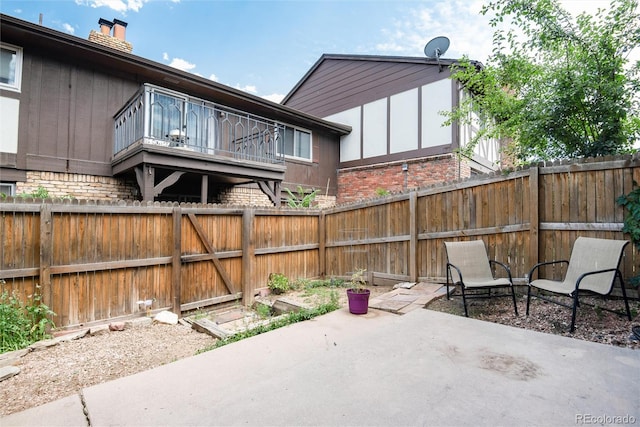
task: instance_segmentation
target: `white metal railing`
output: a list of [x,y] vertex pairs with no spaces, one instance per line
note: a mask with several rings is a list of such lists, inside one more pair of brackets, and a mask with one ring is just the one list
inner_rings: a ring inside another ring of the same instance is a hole
[[286,125],[249,113],[240,111],[149,84],[145,84],[115,116],[115,134],[114,155],[136,143],[152,144],[214,155],[219,155],[267,163],[284,163],[283,147],[279,146],[284,138]]

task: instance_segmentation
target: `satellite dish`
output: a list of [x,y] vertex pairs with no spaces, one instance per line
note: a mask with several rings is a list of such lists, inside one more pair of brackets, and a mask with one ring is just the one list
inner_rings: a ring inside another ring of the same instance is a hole
[[450,42],[448,38],[443,36],[439,36],[434,38],[427,43],[424,48],[424,52],[427,57],[439,59],[447,50],[449,48]]

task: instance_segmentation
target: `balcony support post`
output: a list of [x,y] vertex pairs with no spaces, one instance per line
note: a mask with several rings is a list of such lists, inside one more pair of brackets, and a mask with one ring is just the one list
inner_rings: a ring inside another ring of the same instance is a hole
[[281,192],[280,187],[281,181],[268,181],[257,181],[257,183],[262,192],[267,195],[274,205],[274,206],[279,207],[281,202],[281,196],[280,198]]
[[202,205],[207,203],[208,195],[208,175],[204,174],[202,175],[201,188],[201,201]]

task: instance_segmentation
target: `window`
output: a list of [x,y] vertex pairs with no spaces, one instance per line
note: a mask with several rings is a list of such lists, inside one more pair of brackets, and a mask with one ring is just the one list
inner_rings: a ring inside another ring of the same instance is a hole
[[5,44],[0,44],[0,89],[4,89],[16,91],[20,91],[21,87],[22,55],[22,49],[20,48]]
[[283,133],[283,137],[278,146],[278,152],[288,157],[292,157],[307,160],[311,160],[311,133],[306,131],[289,127],[285,127]]
[[11,183],[0,182],[0,200],[2,197],[2,195],[7,196],[15,196],[15,184]]

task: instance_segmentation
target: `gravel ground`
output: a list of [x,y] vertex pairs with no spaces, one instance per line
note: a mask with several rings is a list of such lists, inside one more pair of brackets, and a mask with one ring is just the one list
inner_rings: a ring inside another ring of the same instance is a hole
[[[174,326],[155,323],[149,326],[133,328],[86,337],[28,353],[16,365],[22,370],[19,374],[0,383],[0,416],[17,412],[77,393],[83,388],[146,370],[190,356],[214,343],[216,339],[179,324]],[[520,296],[518,300],[519,317],[515,317],[510,299],[474,300],[470,303],[470,317],[483,320],[617,346],[640,349],[640,343],[630,339],[632,325],[640,325],[640,319],[636,316],[632,322],[608,312],[583,305],[579,308],[576,332],[569,335],[570,310],[556,305],[533,299],[530,317],[524,316],[526,299]],[[431,302],[427,308],[459,315],[463,315],[461,298],[455,297],[450,300],[444,298]],[[284,294],[285,299],[301,302],[309,305],[327,301],[327,294],[311,295],[302,291]],[[584,301],[618,309],[624,306],[621,300],[608,301],[592,299]],[[372,296],[389,291],[391,287],[372,287]],[[640,309],[640,301],[632,301],[631,305],[636,314]],[[346,305],[345,291],[339,290],[340,303]]]
[[16,365],[22,370],[19,374],[0,383],[0,415],[6,415],[33,407],[77,393],[83,388],[133,374],[175,361],[182,358],[195,355],[197,351],[215,342],[211,336],[199,333],[186,326],[155,323],[153,325],[110,332],[61,343],[55,346],[31,352],[21,358]]
[[[573,334],[569,332],[571,317],[571,309],[536,298],[532,298],[530,308],[530,314],[526,317],[526,295],[521,295],[517,295],[517,304],[519,316],[515,316],[511,297],[467,300],[469,317],[482,320],[547,333],[604,344],[635,349],[640,349],[640,341],[632,334],[632,326],[640,324],[640,319],[637,314],[640,310],[640,301],[634,300],[629,301],[632,314],[632,322],[628,321],[627,316],[622,316],[600,309],[604,308],[624,312],[624,301],[620,299],[606,299],[598,297],[581,297],[576,319],[576,328]],[[431,302],[426,308],[458,315],[465,315],[461,297],[456,295],[449,300],[442,298]],[[572,302],[569,298],[563,298],[564,303]]]

